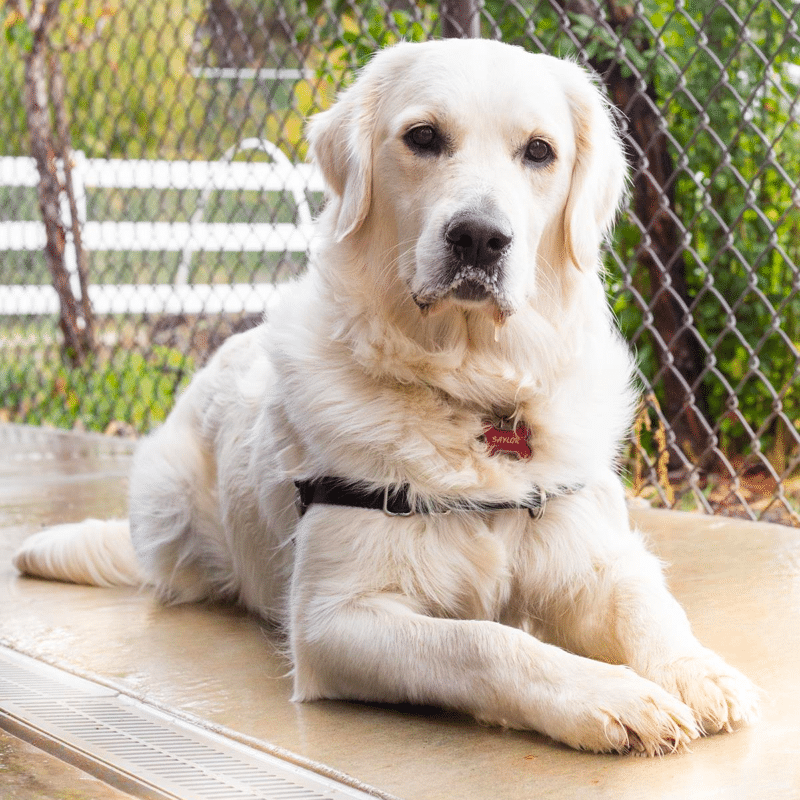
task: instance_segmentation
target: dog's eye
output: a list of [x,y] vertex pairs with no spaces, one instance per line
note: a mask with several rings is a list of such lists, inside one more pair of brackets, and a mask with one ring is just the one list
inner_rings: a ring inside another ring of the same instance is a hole
[[527,161],[537,164],[542,164],[547,163],[553,160],[554,156],[553,150],[549,143],[542,139],[534,138],[527,145],[524,156]]
[[404,138],[409,147],[415,151],[434,152],[438,152],[441,148],[442,142],[441,138],[435,128],[430,125],[420,125],[413,128],[405,134]]

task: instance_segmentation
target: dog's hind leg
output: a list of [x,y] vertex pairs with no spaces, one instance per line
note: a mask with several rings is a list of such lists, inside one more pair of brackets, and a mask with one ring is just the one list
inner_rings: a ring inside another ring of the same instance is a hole
[[[207,573],[214,560],[211,547],[202,543],[210,537],[197,536],[198,529],[205,531],[212,525],[215,492],[204,481],[204,457],[197,441],[178,418],[168,420],[164,427],[140,443],[132,468],[130,520],[87,520],[47,528],[27,538],[13,557],[14,566],[23,574],[68,582],[101,586],[152,585],[163,600],[170,602],[192,602],[215,594]],[[212,501],[198,502],[197,498],[211,494]]]
[[231,579],[230,559],[222,543],[216,483],[216,461],[199,434],[191,405],[181,401],[162,428],[140,443],[132,469],[130,506],[131,538],[147,581],[163,602],[180,603],[227,597],[233,594],[224,584]]

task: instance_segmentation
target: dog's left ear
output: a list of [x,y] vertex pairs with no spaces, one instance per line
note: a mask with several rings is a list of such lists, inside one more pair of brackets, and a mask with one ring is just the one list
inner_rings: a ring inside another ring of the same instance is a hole
[[315,115],[309,122],[308,133],[311,159],[321,168],[326,184],[333,196],[331,200],[337,203],[335,234],[337,242],[358,230],[368,213],[371,201],[372,167],[372,144],[376,115],[377,93],[370,78],[368,66],[360,78],[349,88],[342,93],[336,103],[328,110]]
[[610,233],[620,206],[626,195],[628,176],[628,167],[618,129],[611,115],[609,104],[594,80],[587,71],[571,61],[558,61],[558,69],[572,112],[576,142],[576,156],[571,185],[564,216],[564,226],[567,255],[578,269],[589,271],[598,269],[600,262],[599,251],[604,238]]

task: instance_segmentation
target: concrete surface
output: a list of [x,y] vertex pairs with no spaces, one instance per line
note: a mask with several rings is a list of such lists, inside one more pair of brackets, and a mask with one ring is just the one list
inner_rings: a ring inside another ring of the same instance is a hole
[[0,729],[0,796],[5,800],[132,800],[130,795],[112,788],[80,770],[5,732]]
[[753,728],[701,740],[690,754],[649,759],[576,753],[533,734],[483,728],[462,715],[429,709],[330,702],[300,705],[289,702],[290,684],[274,633],[236,609],[204,606],[162,608],[143,592],[72,586],[19,577],[8,562],[12,551],[25,536],[46,524],[126,513],[126,471],[132,447],[128,441],[0,425],[0,644],[100,681],[160,706],[284,749],[407,800],[513,800],[517,798],[711,798],[757,800],[800,798],[800,530],[780,526],[640,509],[632,514],[650,536],[653,548],[667,563],[670,586],[687,611],[699,638],[755,680],[767,692],[762,721]]

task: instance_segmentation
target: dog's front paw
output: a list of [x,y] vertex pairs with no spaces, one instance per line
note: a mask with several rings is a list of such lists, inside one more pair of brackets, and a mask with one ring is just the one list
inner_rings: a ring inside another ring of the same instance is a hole
[[577,684],[573,686],[574,694],[567,706],[568,713],[561,721],[563,728],[555,732],[547,731],[554,737],[577,749],[601,752],[634,753],[638,755],[652,756],[685,751],[691,741],[700,735],[691,709],[654,683],[637,675],[626,667],[597,664],[592,673],[586,676],[591,683],[581,692]]
[[704,650],[700,654],[682,657],[647,671],[646,676],[681,700],[692,709],[702,733],[706,735],[724,730],[730,732],[739,727],[755,722],[759,715],[760,692],[750,680],[710,650]]

